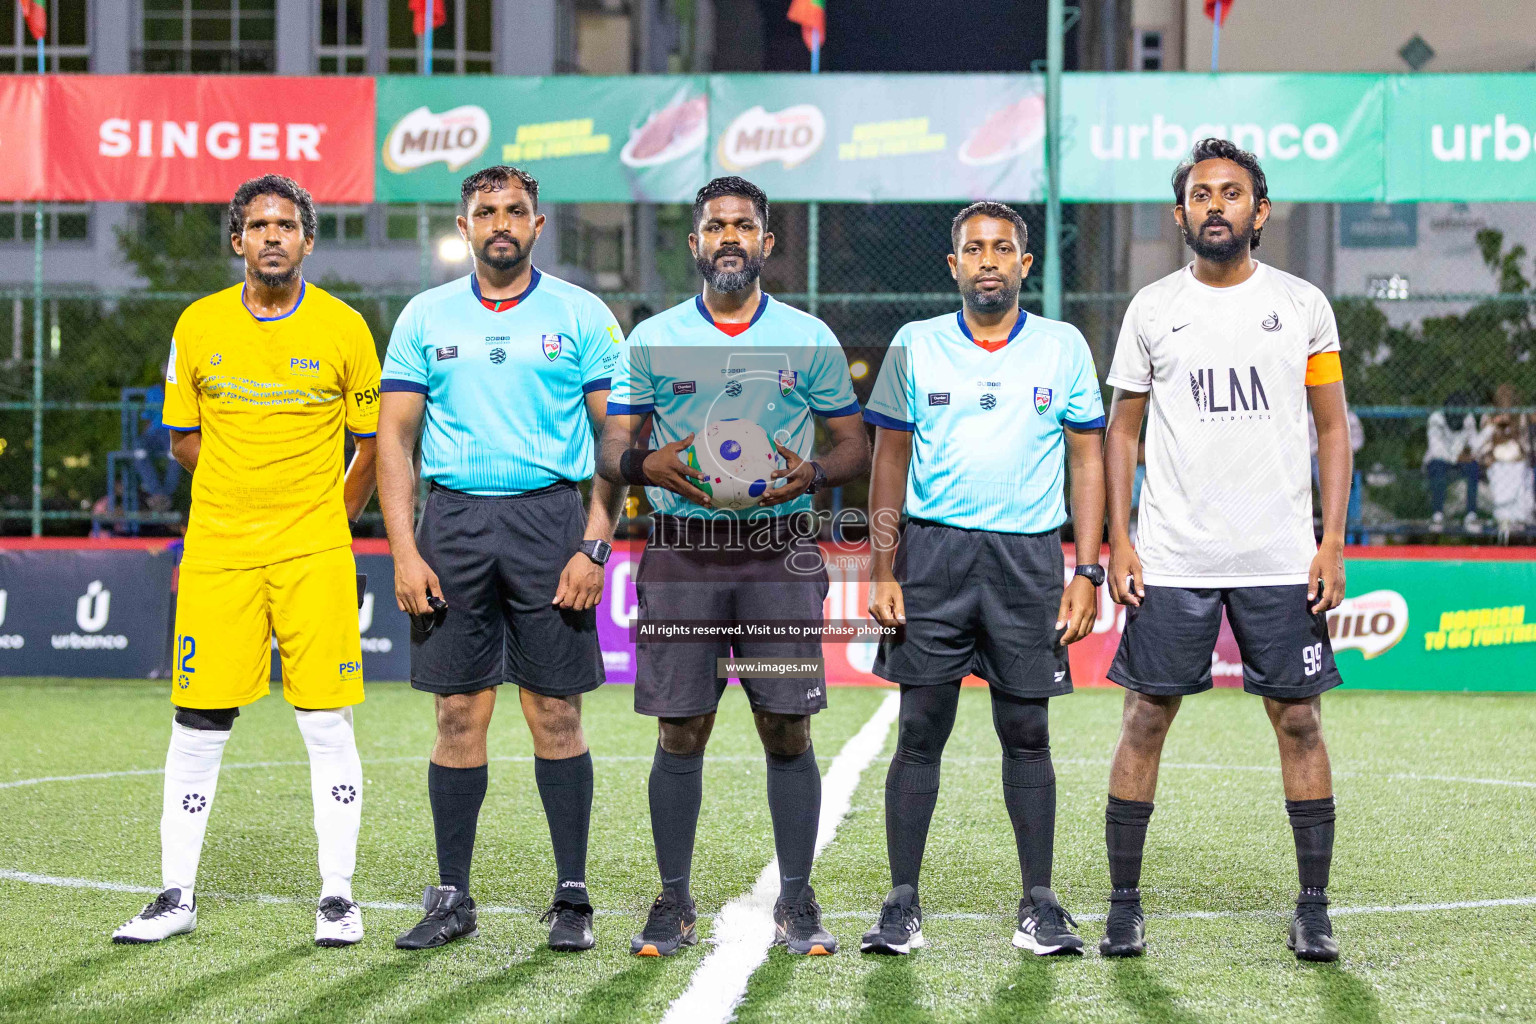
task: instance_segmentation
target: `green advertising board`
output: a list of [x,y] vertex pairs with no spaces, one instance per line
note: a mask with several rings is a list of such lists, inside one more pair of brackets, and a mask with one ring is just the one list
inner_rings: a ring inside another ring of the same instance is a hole
[[688,200],[707,176],[706,144],[708,140],[706,80],[701,76],[527,77],[390,76],[378,79],[376,199],[383,202],[456,200],[462,178],[481,166],[504,163],[520,166],[540,180],[540,197],[556,202],[673,201]]
[[1536,691],[1536,561],[1365,559],[1348,561],[1348,598],[1328,619],[1337,664],[1347,688],[1470,691]]
[[1536,199],[1536,76],[1515,74],[1468,74],[1462,75],[1395,76],[1388,79],[1389,94],[1386,133],[1392,143],[1387,152],[1385,171],[1388,200],[1498,201]]
[[1197,140],[1212,136],[1227,138],[1260,157],[1273,199],[1285,201],[1359,201],[1384,199],[1383,178],[1385,75],[1309,74],[1080,73],[1063,76],[1062,191],[1066,201],[1172,201],[1171,173]]
[[[736,172],[759,182],[774,199],[838,201],[961,201],[983,197],[1022,202],[1040,201],[1043,191],[1044,78],[1025,74],[753,74],[704,76],[382,77],[377,86],[376,198],[381,202],[445,201],[471,169],[499,162],[515,163],[541,179],[541,195],[555,202],[685,202],[709,177]],[[1062,199],[1075,202],[1170,202],[1170,174],[1197,139],[1227,136],[1262,159],[1273,198],[1280,201],[1536,200],[1536,75],[1223,74],[1118,72],[1063,75]]]

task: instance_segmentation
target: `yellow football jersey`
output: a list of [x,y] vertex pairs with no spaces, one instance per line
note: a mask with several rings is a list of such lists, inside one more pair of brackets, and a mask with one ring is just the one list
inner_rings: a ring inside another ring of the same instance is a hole
[[264,566],[351,543],[344,502],[344,430],[369,438],[377,432],[380,365],[369,327],[356,311],[315,285],[304,282],[296,309],[281,318],[258,318],[245,307],[241,284],[196,301],[182,313],[175,329],[167,370],[163,422],[174,431],[201,430],[201,450],[192,482],[192,511],[184,548],[186,562],[231,568]]

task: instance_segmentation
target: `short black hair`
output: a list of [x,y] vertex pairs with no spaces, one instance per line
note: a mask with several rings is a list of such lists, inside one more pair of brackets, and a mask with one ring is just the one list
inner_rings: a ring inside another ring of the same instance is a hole
[[695,227],[699,224],[705,204],[711,200],[728,196],[735,196],[750,200],[763,230],[767,232],[769,220],[769,199],[758,186],[738,176],[716,177],[697,191],[692,210],[692,222]]
[[459,212],[460,216],[467,216],[470,200],[480,191],[500,191],[515,183],[527,193],[536,213],[538,206],[538,181],[529,173],[516,167],[508,165],[494,165],[477,171],[464,179],[461,185]]
[[317,215],[311,194],[291,178],[275,174],[268,174],[245,181],[237,190],[229,205],[228,212],[228,229],[231,236],[241,236],[245,230],[246,212],[248,206],[257,196],[272,195],[292,201],[299,210],[301,228],[306,239],[314,239],[317,231]]
[[[1267,179],[1257,157],[1228,140],[1212,137],[1200,140],[1194,146],[1189,157],[1175,169],[1172,179],[1172,185],[1177,207],[1183,208],[1185,201],[1185,190],[1189,176],[1196,164],[1205,160],[1220,159],[1231,161],[1249,172],[1256,208],[1259,201],[1268,200]],[[1261,230],[1254,232],[1251,248],[1258,249],[1260,241]]]
[[996,201],[978,201],[961,210],[953,219],[951,231],[952,239],[952,251],[958,251],[961,227],[969,220],[975,217],[982,216],[1010,221],[1014,226],[1017,233],[1021,252],[1028,251],[1028,232],[1026,224],[1021,215],[1010,206]]

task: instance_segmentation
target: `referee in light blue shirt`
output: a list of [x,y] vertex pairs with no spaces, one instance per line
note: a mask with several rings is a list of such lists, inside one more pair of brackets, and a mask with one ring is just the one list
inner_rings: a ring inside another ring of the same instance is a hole
[[[922,943],[918,875],[939,785],[941,755],[956,715],[961,679],[975,673],[990,684],[994,724],[1003,748],[1003,788],[1018,847],[1023,888],[1013,945],[1040,955],[1081,952],[1082,942],[1050,887],[1055,820],[1055,784],[1048,739],[1048,699],[1072,691],[1066,646],[1089,633],[1104,572],[1098,564],[1105,496],[1100,450],[1105,417],[1093,359],[1080,332],[1068,324],[1026,314],[1017,301],[1030,264],[1025,223],[1012,208],[984,201],[963,209],[953,221],[949,266],[964,301],[961,311],[905,325],[893,339],[864,414],[878,428],[869,498],[873,556],[870,612],[881,624],[898,630],[881,645],[873,671],[901,685],[899,739],[886,781],[887,839],[893,886],[876,925],[863,939],[863,951],[903,953]],[[1059,529],[1063,521],[1063,451],[1071,464],[1077,574],[1066,588]],[[897,534],[904,506],[908,523]]]
[[[530,256],[545,219],[537,212],[538,182],[517,168],[495,165],[464,180],[457,223],[475,258],[472,274],[416,296],[397,320],[384,365],[379,429],[380,497],[395,563],[397,602],[414,620],[411,638],[412,686],[435,695],[437,736],[428,771],[440,884],[426,888],[424,920],[396,940],[401,949],[437,946],[477,930],[468,879],[479,809],[487,788],[486,736],[500,683],[516,683],[534,744],[535,776],[550,828],[558,879],[549,917],[551,949],[578,950],[592,947],[592,911],[584,877],[592,795],[592,765],[580,722],[581,695],[605,680],[595,620],[621,489],[595,479],[586,511],[576,484],[594,474],[594,432],[603,428],[611,374],[623,336],[609,311],[594,295],[535,269]],[[422,474],[432,487],[415,534],[412,452],[421,428]]]

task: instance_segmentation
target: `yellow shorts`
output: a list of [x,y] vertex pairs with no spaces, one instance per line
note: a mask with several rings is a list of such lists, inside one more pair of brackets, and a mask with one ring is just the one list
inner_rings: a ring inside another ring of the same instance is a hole
[[364,700],[354,555],[349,547],[339,547],[257,568],[224,568],[185,564],[181,567],[173,650],[172,703],[197,710],[247,706],[270,692],[272,637],[276,637],[281,663],[285,699],[298,708],[323,709],[354,705]]

